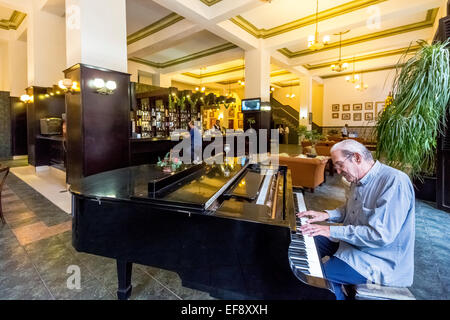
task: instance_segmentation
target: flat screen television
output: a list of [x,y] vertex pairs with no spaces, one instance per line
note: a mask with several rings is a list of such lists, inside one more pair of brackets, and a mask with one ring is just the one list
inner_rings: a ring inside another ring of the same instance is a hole
[[255,111],[260,111],[261,107],[261,99],[259,98],[253,98],[251,99],[245,99],[241,100],[242,112]]

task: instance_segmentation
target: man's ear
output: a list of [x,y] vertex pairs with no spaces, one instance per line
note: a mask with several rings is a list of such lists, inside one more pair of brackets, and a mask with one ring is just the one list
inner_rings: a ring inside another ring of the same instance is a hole
[[362,161],[362,156],[358,153],[354,153],[354,157],[357,164],[360,164]]

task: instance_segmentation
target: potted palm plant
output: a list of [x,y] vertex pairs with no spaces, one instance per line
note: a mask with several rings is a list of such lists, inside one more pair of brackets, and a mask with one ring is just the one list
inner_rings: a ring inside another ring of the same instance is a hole
[[[421,199],[435,201],[436,192],[431,190],[436,188],[435,173],[435,164],[437,137],[444,127],[446,110],[450,96],[450,75],[448,42],[428,44],[424,41],[418,41],[421,47],[412,58],[403,63],[401,58],[401,70],[396,73],[393,84],[392,97],[389,105],[379,115],[379,119],[376,125],[377,143],[377,157],[390,165],[406,172],[412,179],[416,188],[416,196]],[[421,191],[429,190],[428,195]],[[430,186],[422,187],[429,182]]]

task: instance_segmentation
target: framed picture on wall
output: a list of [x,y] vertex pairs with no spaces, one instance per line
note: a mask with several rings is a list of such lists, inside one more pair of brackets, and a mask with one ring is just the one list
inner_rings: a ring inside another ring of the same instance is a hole
[[339,113],[332,113],[332,119],[339,119]]
[[342,113],[342,115],[341,119],[344,120],[351,120],[351,113]]
[[244,123],[243,120],[238,120],[238,128],[243,128],[244,127]]
[[364,120],[367,121],[372,121],[373,119],[373,112],[366,112],[364,115]]
[[361,111],[362,109],[362,104],[353,104],[353,111]]
[[230,109],[228,113],[228,115],[230,118],[234,118],[235,114],[235,111],[233,107],[230,107]]
[[340,105],[338,104],[332,104],[332,112],[338,112],[340,108]]
[[385,102],[383,101],[379,101],[375,103],[375,120],[378,120],[378,115],[384,110],[385,106]]
[[362,113],[354,113],[353,116],[353,121],[362,121]]
[[342,107],[343,107],[342,111],[350,111],[350,104],[343,104]]
[[366,102],[365,105],[365,110],[373,110],[373,102]]

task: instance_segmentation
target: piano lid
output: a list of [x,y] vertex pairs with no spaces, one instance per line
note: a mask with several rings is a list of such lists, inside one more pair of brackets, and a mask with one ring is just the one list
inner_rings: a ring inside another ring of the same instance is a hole
[[[211,202],[213,198],[228,187],[236,176],[243,171],[246,165],[242,166],[238,159],[234,159],[227,164],[221,164],[207,165],[200,169],[198,174],[193,175],[192,179],[179,184],[175,183],[170,190],[160,197],[153,195],[149,195],[148,190],[149,182],[160,180],[173,174],[165,171],[161,168],[151,164],[128,167],[109,171],[93,175],[79,180],[71,185],[70,192],[87,197],[102,199],[133,200],[150,200],[153,202],[171,202],[175,204],[192,206],[204,208]],[[188,169],[196,165],[185,165],[184,169]]]

